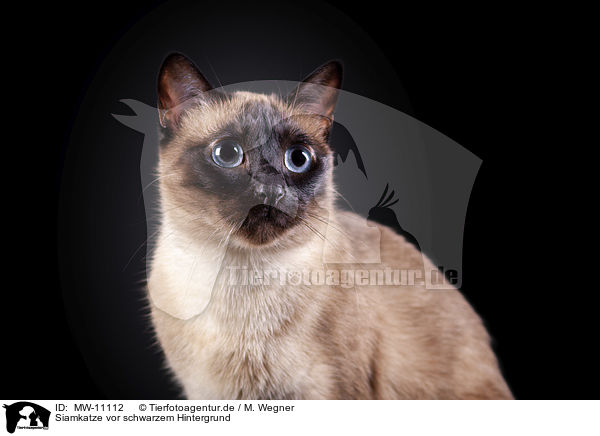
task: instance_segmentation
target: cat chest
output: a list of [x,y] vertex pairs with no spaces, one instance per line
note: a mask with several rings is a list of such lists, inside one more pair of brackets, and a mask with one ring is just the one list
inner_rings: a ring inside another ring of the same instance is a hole
[[168,335],[178,342],[172,349],[170,362],[185,386],[194,386],[206,396],[234,398],[238,396],[258,398],[283,398],[297,396],[296,392],[308,377],[307,362],[304,363],[306,352],[291,336],[283,337],[275,337],[256,331],[237,329],[223,329],[209,319],[183,322]]

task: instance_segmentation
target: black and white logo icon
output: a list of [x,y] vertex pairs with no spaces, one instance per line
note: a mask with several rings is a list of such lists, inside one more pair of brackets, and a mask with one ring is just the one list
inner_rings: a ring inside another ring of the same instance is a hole
[[22,401],[14,403],[11,405],[2,405],[6,410],[6,428],[9,433],[14,433],[16,429],[48,429],[50,416],[51,412],[48,410],[34,403]]

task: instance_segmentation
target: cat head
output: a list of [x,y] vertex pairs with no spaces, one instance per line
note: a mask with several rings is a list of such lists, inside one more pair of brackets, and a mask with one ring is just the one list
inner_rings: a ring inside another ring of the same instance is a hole
[[227,237],[231,243],[246,247],[268,246],[288,241],[301,243],[303,239],[314,236],[314,220],[322,221],[332,202],[332,151],[328,143],[334,109],[342,79],[342,65],[334,61],[323,65],[310,75],[288,96],[266,95],[244,92],[225,93],[212,87],[193,63],[182,54],[172,54],[164,61],[159,74],[158,89],[161,136],[159,172],[164,220],[194,236]]

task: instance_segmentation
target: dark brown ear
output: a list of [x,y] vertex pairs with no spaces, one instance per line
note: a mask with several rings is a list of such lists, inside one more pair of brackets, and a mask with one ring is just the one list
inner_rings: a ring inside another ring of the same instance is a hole
[[178,124],[181,116],[192,104],[197,103],[208,97],[205,92],[210,91],[212,87],[195,65],[184,55],[177,53],[173,53],[166,58],[161,67],[158,80],[158,104],[160,124],[164,127],[175,128]]
[[319,115],[328,119],[330,123],[333,119],[333,114],[339,91],[342,81],[342,73],[343,69],[340,61],[330,61],[317,69],[306,78],[288,98],[291,104],[302,111],[307,113]]

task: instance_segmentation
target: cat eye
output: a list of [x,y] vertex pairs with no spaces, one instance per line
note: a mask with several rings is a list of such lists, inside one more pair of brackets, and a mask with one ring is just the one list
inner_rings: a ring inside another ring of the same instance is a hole
[[217,143],[212,150],[212,157],[214,162],[218,165],[225,168],[232,168],[238,166],[242,163],[244,154],[240,145],[230,140],[224,140]]
[[286,150],[284,159],[285,165],[290,171],[298,173],[302,173],[308,171],[311,165],[312,161],[312,157],[311,153],[307,147],[300,145],[295,145]]

